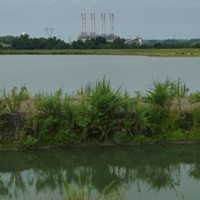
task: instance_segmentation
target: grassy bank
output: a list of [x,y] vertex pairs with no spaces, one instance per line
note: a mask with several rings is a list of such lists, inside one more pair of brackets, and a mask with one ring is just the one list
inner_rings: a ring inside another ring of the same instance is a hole
[[42,55],[91,55],[135,55],[152,56],[171,57],[200,57],[200,49],[196,49],[190,48],[192,49],[96,49],[92,50],[92,49],[83,50],[79,49],[79,50],[74,49],[56,50],[58,49],[52,50],[4,50],[0,50],[0,55],[19,54],[23,54]]
[[166,143],[176,142],[181,143],[200,142],[200,106],[198,102],[200,102],[200,91],[187,96],[188,87],[180,80],[174,80],[167,79],[163,82],[154,82],[152,87],[144,97],[138,94],[134,97],[130,97],[127,93],[121,93],[119,89],[113,90],[109,82],[104,79],[81,89],[73,96],[67,95],[60,89],[51,94],[38,93],[31,99],[26,87],[17,88],[15,87],[9,92],[3,90],[0,95],[0,148],[38,148],[50,145],[56,145],[93,144],[146,144]]

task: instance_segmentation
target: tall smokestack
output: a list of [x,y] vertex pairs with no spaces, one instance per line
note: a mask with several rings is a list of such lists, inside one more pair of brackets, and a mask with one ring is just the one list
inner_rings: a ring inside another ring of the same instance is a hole
[[95,13],[93,13],[93,30],[94,36],[96,34],[96,30],[95,17]]
[[106,16],[104,12],[104,33],[106,36]]
[[101,13],[101,23],[102,35],[106,35],[106,14],[105,13]]
[[94,36],[95,34],[95,13],[91,13],[90,18],[90,34]]
[[106,17],[105,13],[102,13],[101,15],[101,19],[102,31],[102,35],[105,35],[106,33]]
[[110,20],[110,35],[114,35],[114,14],[112,13],[109,14]]
[[84,29],[84,14],[82,12],[81,17],[81,34],[83,37]]
[[84,34],[86,35],[87,30],[86,29],[86,13],[84,13]]
[[114,14],[112,14],[112,21],[111,19],[112,23],[112,35],[114,35]]
[[93,14],[91,12],[90,19],[90,34],[93,35]]
[[113,14],[109,13],[110,25],[110,35],[112,35],[112,15]]
[[104,30],[103,19],[103,14],[101,12],[101,24],[102,32],[102,36],[104,34]]

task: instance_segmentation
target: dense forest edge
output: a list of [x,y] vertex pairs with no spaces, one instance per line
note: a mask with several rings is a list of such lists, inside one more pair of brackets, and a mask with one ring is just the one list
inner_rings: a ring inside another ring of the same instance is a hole
[[26,87],[21,85],[21,88],[14,87],[10,92],[3,88],[0,93],[0,149],[35,149],[50,146],[62,146],[86,144],[132,144],[140,144],[179,143],[191,143],[200,142],[200,91],[194,93],[188,94],[189,90],[184,82],[179,79],[174,81],[168,78],[164,81],[153,81],[152,87],[147,90],[147,94],[143,95],[139,92],[132,98],[127,92],[123,92],[119,89],[112,89],[110,82],[105,77],[101,80],[97,80],[95,84],[88,84],[73,95],[65,94],[61,88],[53,93],[38,93],[31,97]]
[[200,56],[200,39],[194,39],[186,40],[178,39],[156,40],[144,40],[142,44],[134,43],[128,44],[125,39],[119,37],[111,42],[107,42],[106,39],[100,36],[96,38],[89,39],[83,42],[84,41],[79,40],[68,43],[62,40],[55,37],[45,38],[30,38],[28,34],[24,34],[19,36],[0,36],[0,54],[67,54],[86,54],[95,55],[93,54],[102,55],[136,55],[159,56]]

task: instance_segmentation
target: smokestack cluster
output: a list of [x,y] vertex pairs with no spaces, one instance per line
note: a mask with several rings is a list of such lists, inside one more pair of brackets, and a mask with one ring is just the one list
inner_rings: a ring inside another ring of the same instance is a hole
[[[87,32],[87,24],[86,13],[82,13],[81,16],[82,27],[81,30],[81,36],[95,36],[96,34],[96,28],[95,13],[91,13],[90,16],[90,32]],[[101,13],[101,35],[103,36],[107,35],[114,36],[114,15],[113,13],[109,13],[109,17],[110,21],[109,25],[110,31],[109,29],[110,33],[108,35],[106,32],[106,15],[105,13]]]

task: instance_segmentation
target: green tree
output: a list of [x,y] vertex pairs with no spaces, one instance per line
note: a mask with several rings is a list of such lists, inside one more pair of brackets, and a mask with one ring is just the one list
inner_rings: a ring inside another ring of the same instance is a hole
[[95,40],[93,39],[89,40],[86,40],[84,44],[84,48],[87,49],[96,49]]
[[97,49],[98,48],[103,48],[106,43],[107,43],[105,38],[100,36],[94,39],[94,43]]
[[84,42],[83,42],[80,40],[76,41],[73,41],[71,45],[73,49],[83,49],[84,47]]
[[118,38],[113,41],[111,45],[112,48],[115,49],[121,49],[125,48],[125,40],[120,38],[119,36]]
[[13,48],[16,49],[30,49],[30,45],[29,36],[28,34],[23,34],[25,35],[20,35],[20,37],[17,37],[12,40],[12,44],[11,42]]

